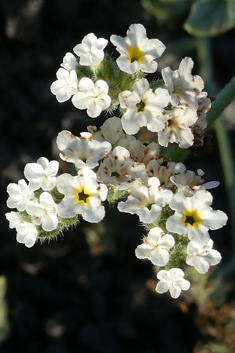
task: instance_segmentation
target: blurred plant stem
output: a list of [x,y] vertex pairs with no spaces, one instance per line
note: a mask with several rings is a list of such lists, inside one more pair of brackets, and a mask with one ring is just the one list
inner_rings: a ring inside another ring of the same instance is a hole
[[[220,271],[223,276],[231,274],[235,269],[235,191],[235,181],[234,177],[235,173],[234,162],[230,137],[220,117],[225,108],[228,106],[235,97],[235,76],[230,81],[217,96],[215,102],[214,102],[210,111],[207,116],[208,125],[209,129],[213,124],[216,134],[223,171],[228,202],[229,206],[230,220],[232,236],[233,259],[223,266]],[[209,38],[201,38],[197,40],[197,49],[199,65],[199,74],[204,79],[206,91],[207,91],[214,95],[216,93],[213,86],[214,78],[213,61],[211,51],[211,47]]]
[[6,299],[5,299],[7,287],[7,281],[5,277],[4,276],[0,276],[0,344],[9,336],[10,330],[10,324],[8,318],[8,309]]

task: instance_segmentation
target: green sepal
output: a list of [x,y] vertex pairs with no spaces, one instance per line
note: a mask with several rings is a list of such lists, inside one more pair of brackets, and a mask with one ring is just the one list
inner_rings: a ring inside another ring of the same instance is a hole
[[169,270],[173,268],[179,268],[183,270],[184,272],[188,267],[187,263],[186,265],[187,250],[187,246],[189,242],[189,240],[187,234],[182,235],[170,233],[174,238],[175,239],[175,243],[174,247],[169,250],[170,257],[169,261],[166,265],[166,266],[159,267],[161,266],[154,266],[156,273],[160,270]]
[[31,216],[25,211],[21,212],[20,213],[20,214],[22,222],[27,222],[31,223]]
[[64,197],[64,195],[60,193],[56,187],[50,191],[51,194],[53,198],[55,203],[58,204],[61,202]]
[[150,84],[150,88],[154,91],[158,88],[166,88],[165,85],[164,81],[161,79],[157,79],[153,80]]
[[161,213],[159,216],[153,223],[149,224],[143,224],[143,225],[148,231],[155,227],[159,227],[166,233],[167,233],[166,224],[167,219],[172,215],[174,214],[174,211],[171,210],[169,206],[166,206],[162,208]]
[[187,251],[187,246],[189,242],[188,235],[186,234],[181,235],[177,234],[173,234],[173,236],[175,240],[175,244],[173,248],[169,250],[170,255],[170,259],[166,266],[165,265],[165,269],[178,268],[185,270],[188,266],[186,263]]
[[42,226],[37,226],[38,234],[38,239],[42,241],[46,240],[50,240],[57,237],[60,233],[61,235],[64,229],[68,229],[73,226],[75,226],[79,223],[78,216],[77,216],[70,218],[62,218],[58,216],[58,220],[59,220],[57,228],[54,230],[49,232],[42,229]]
[[115,186],[112,184],[107,184],[108,190],[107,201],[111,204],[121,199],[126,199],[128,197],[129,193],[128,189],[126,190],[117,190]]

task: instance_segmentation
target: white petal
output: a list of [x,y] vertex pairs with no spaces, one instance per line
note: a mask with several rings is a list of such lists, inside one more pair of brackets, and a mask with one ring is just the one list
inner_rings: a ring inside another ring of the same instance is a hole
[[92,208],[92,210],[84,209],[82,215],[84,219],[85,220],[92,223],[97,223],[101,221],[104,218],[105,214],[105,210],[104,206],[100,205],[96,205],[98,206]]
[[180,296],[181,292],[181,288],[180,287],[175,285],[171,285],[169,289],[171,297],[175,299],[176,299]]
[[94,93],[94,87],[95,87],[94,83],[90,78],[84,77],[79,81],[79,87],[80,91],[87,92],[87,93],[89,92],[92,96]]
[[154,249],[151,253],[150,259],[153,264],[157,266],[164,266],[168,263],[169,259],[169,252],[165,249],[164,249],[159,246],[159,247]]
[[161,293],[159,294],[165,293],[169,290],[169,286],[168,282],[162,281],[158,282],[158,283],[155,290],[159,293]]
[[189,289],[191,285],[189,281],[183,278],[179,278],[181,279],[177,279],[177,285],[179,285],[179,287],[183,290],[187,290]]
[[55,230],[57,228],[58,224],[58,219],[56,215],[51,216],[50,214],[50,217],[48,216],[43,217],[42,222],[42,227],[44,230],[49,232]]
[[90,117],[94,118],[100,115],[101,111],[103,110],[103,106],[102,102],[96,99],[92,99],[88,105],[87,113]]
[[152,249],[152,247],[150,245],[146,244],[142,243],[144,244],[142,244],[138,246],[137,247],[135,251],[135,254],[138,259],[143,259],[148,258],[149,260]]

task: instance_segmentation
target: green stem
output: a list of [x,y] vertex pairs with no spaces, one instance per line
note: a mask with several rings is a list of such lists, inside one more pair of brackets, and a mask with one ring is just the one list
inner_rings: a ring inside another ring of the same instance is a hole
[[[235,96],[235,76],[231,80],[217,96],[215,103],[214,101],[210,111],[207,115],[208,126],[209,128],[212,124],[215,129],[223,171],[226,191],[229,205],[232,237],[233,259],[235,256],[235,216],[234,212],[235,208],[235,187],[234,174],[235,170],[233,161],[234,161],[230,139],[222,121],[219,118],[224,110],[231,102]],[[210,93],[212,91],[213,83],[213,62],[211,52],[210,43],[208,38],[198,39],[197,46],[200,68],[200,75],[204,78],[207,89]],[[220,270],[222,275],[227,275],[235,270],[235,261],[231,260]]]
[[208,114],[207,115],[208,126],[210,127],[215,121],[222,113],[226,107],[230,104],[235,97],[235,75],[231,80],[222,90],[218,95],[213,103],[212,107]]
[[199,66],[199,73],[202,78],[203,78],[205,86],[205,89],[209,91],[209,88],[211,91],[214,77],[213,72],[213,63],[211,49],[210,42],[209,38],[197,38],[196,43],[197,55]]
[[224,126],[223,122],[218,118],[214,124],[214,126],[218,142],[220,154],[221,161],[223,169],[225,185],[228,201],[230,214],[230,218],[232,241],[232,246],[233,254],[232,259],[221,268],[220,273],[224,276],[228,275],[235,271],[235,220],[235,183],[234,176],[235,170],[233,160],[231,141],[227,131]]

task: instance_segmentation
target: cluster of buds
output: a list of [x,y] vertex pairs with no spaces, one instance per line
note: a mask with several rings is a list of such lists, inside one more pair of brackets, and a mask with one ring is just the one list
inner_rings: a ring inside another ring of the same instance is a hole
[[[80,216],[88,222],[99,223],[105,215],[104,201],[115,202],[119,211],[137,215],[147,233],[142,242],[135,250],[137,258],[150,260],[155,267],[159,281],[156,287],[158,293],[170,292],[172,298],[177,298],[183,290],[189,289],[191,283],[184,278],[187,267],[192,266],[201,274],[207,273],[211,265],[217,265],[221,259],[220,253],[213,249],[213,243],[208,231],[223,227],[227,221],[227,215],[220,210],[215,211],[211,208],[212,196],[208,190],[218,186],[218,182],[205,182],[204,173],[200,168],[195,172],[187,170],[183,163],[177,163],[167,160],[161,151],[161,146],[167,147],[169,143],[176,143],[181,148],[190,148],[194,143],[194,129],[206,129],[206,114],[211,106],[211,101],[203,90],[204,84],[201,76],[192,76],[193,60],[187,57],[182,60],[177,71],[172,71],[169,67],[162,69],[162,78],[149,83],[145,76],[156,71],[158,66],[155,60],[163,53],[165,46],[160,40],[147,38],[145,28],[140,24],[132,24],[129,29],[125,38],[113,34],[110,39],[120,54],[116,61],[103,50],[109,42],[90,33],[73,49],[77,57],[71,53],[66,54],[60,68],[57,72],[57,80],[51,84],[51,90],[60,103],[70,99],[77,109],[85,109],[91,118],[96,118],[104,111],[110,112],[119,109],[119,117],[114,116],[107,119],[101,127],[88,126],[86,132],[82,132],[79,137],[66,130],[59,133],[56,141],[61,159],[71,164],[73,172],[58,175],[59,165],[58,161],[49,161],[44,157],[39,158],[37,163],[29,163],[25,166],[24,173],[27,182],[23,179],[16,184],[9,184],[7,190],[9,195],[7,206],[18,210],[6,213],[11,228],[16,228],[18,242],[23,243],[28,247],[33,246],[37,240],[41,241],[55,237],[65,229],[77,223]],[[156,135],[156,142],[142,142],[135,136],[143,126]]]

